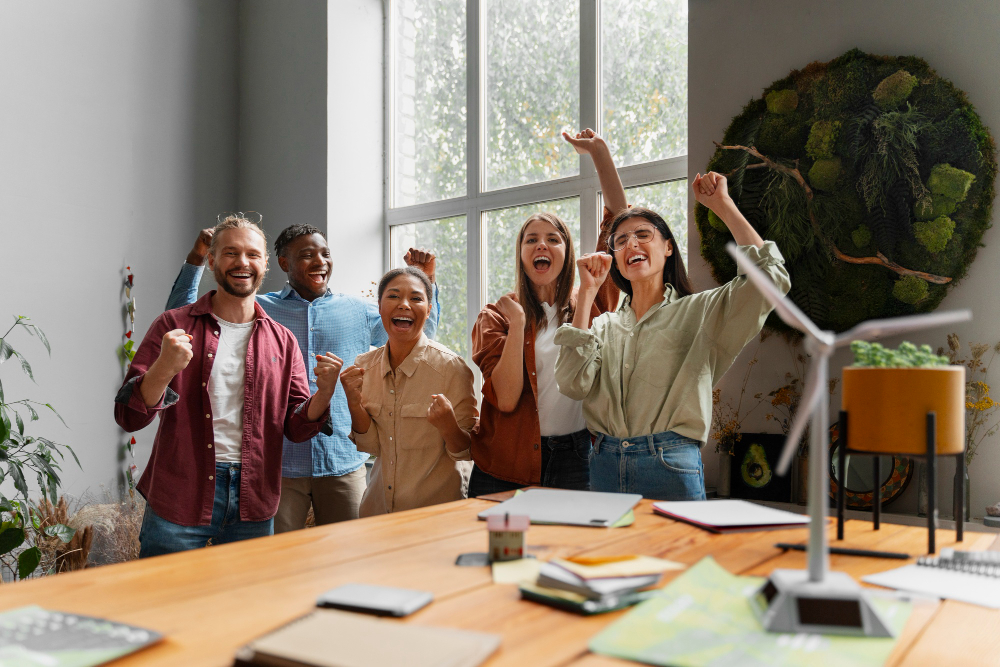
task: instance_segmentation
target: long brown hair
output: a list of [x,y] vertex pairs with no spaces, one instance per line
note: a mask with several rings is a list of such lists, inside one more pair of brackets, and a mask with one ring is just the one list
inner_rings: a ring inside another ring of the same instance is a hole
[[562,238],[566,248],[564,265],[556,280],[555,304],[561,324],[570,321],[573,315],[570,300],[575,274],[575,254],[569,230],[566,224],[556,214],[549,212],[542,212],[531,215],[520,228],[515,248],[516,270],[515,290],[519,302],[525,313],[526,324],[532,324],[536,331],[543,329],[548,325],[541,302],[535,293],[533,286],[524,269],[521,257],[521,248],[527,227],[533,222],[538,221],[546,222],[554,226]]
[[[680,255],[679,247],[668,226],[661,216],[649,209],[641,207],[633,207],[621,211],[612,221],[608,244],[610,250],[611,240],[617,228],[626,220],[634,218],[641,218],[649,222],[658,230],[662,237],[670,242],[673,250],[672,254],[666,259],[661,282],[671,284],[681,297],[693,294],[694,290],[689,281],[683,261]],[[616,286],[631,297],[633,295],[631,283],[623,277],[617,266],[617,259],[612,251],[613,260],[610,271],[611,277]]]

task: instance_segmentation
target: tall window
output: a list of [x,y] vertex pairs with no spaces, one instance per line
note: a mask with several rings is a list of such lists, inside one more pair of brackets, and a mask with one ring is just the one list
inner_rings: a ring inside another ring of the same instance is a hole
[[686,259],[687,236],[687,0],[390,0],[386,50],[389,69],[387,116],[387,263],[398,267],[407,248],[414,245],[435,250],[442,309],[438,340],[468,358],[470,330],[481,307],[513,289],[516,266],[516,236],[522,222],[535,211],[553,211],[569,223],[577,253],[595,249],[602,197],[594,167],[560,138],[561,131],[594,127],[610,145],[630,202],[657,210],[669,224]]

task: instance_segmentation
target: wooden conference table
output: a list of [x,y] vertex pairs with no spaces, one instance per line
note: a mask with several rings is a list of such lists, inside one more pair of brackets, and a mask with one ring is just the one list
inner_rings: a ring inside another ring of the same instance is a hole
[[[520,599],[515,585],[493,585],[489,568],[454,566],[459,553],[486,550],[486,524],[476,520],[476,513],[492,504],[482,500],[465,500],[431,507],[183,553],[0,586],[0,610],[31,604],[149,627],[167,635],[164,642],[113,664],[117,665],[229,665],[238,646],[311,610],[319,593],[344,583],[357,582],[424,589],[433,592],[436,601],[403,622],[487,631],[502,634],[503,644],[487,665],[604,667],[632,664],[587,653],[587,641],[624,611],[586,618]],[[806,541],[806,529],[716,535],[652,514],[650,500],[637,505],[634,525],[616,529],[532,525],[527,538],[530,551],[542,559],[580,555],[649,554],[691,564],[708,554],[735,574],[766,575],[776,567],[805,568],[805,554],[774,549],[774,542]],[[1000,611],[950,601],[917,606],[889,665],[1000,665]],[[874,532],[870,522],[847,521],[845,546],[920,553],[926,549],[926,529],[886,524]],[[857,577],[900,566],[900,561],[833,555],[832,567]],[[993,534],[966,532],[963,549],[997,548]],[[954,531],[938,531],[938,548],[955,545]]]

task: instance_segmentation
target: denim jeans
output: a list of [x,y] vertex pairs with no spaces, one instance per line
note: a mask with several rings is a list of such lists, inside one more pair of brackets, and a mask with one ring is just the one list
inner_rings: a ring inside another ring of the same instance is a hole
[[637,493],[646,498],[672,501],[705,499],[704,472],[698,441],[668,431],[655,434],[620,439],[603,434],[597,434],[590,464],[591,490],[604,492]]
[[[589,460],[591,448],[590,432],[584,429],[575,433],[558,436],[542,436],[541,441],[542,463],[541,486],[577,490],[590,490]],[[526,485],[495,478],[474,465],[469,484],[469,497],[473,497],[523,488]]]
[[202,526],[184,526],[170,522],[155,514],[147,503],[140,532],[140,558],[149,557],[204,547],[210,538],[214,545],[254,538],[273,534],[273,518],[260,522],[240,521],[239,514],[240,463],[217,463],[215,470],[215,494],[211,524]]

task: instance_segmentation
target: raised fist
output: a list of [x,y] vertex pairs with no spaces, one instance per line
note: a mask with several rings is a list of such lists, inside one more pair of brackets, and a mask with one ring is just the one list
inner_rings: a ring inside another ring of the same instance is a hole
[[503,315],[509,320],[511,329],[519,328],[523,329],[525,324],[525,314],[523,309],[520,304],[508,295],[504,295],[497,301],[496,305]]
[[346,398],[349,404],[358,407],[362,407],[362,401],[361,397],[362,393],[363,380],[365,368],[353,365],[345,369],[339,374],[340,382],[344,389]]
[[613,259],[611,255],[601,252],[585,254],[577,260],[577,264],[580,276],[580,291],[596,292],[604,282],[610,271]]
[[427,419],[439,432],[444,433],[451,427],[457,424],[453,407],[448,398],[442,394],[433,394],[431,404],[428,409]]
[[325,356],[321,354],[316,356],[317,365],[314,370],[318,391],[324,391],[332,395],[335,390],[340,372],[344,361],[331,352],[327,352]]
[[191,341],[193,337],[181,329],[175,329],[164,334],[161,344],[161,348],[158,361],[165,371],[170,373],[171,377],[185,369],[193,357]]
[[404,257],[404,262],[409,266],[413,266],[422,270],[432,282],[434,282],[436,258],[433,252],[420,248],[410,248]]

